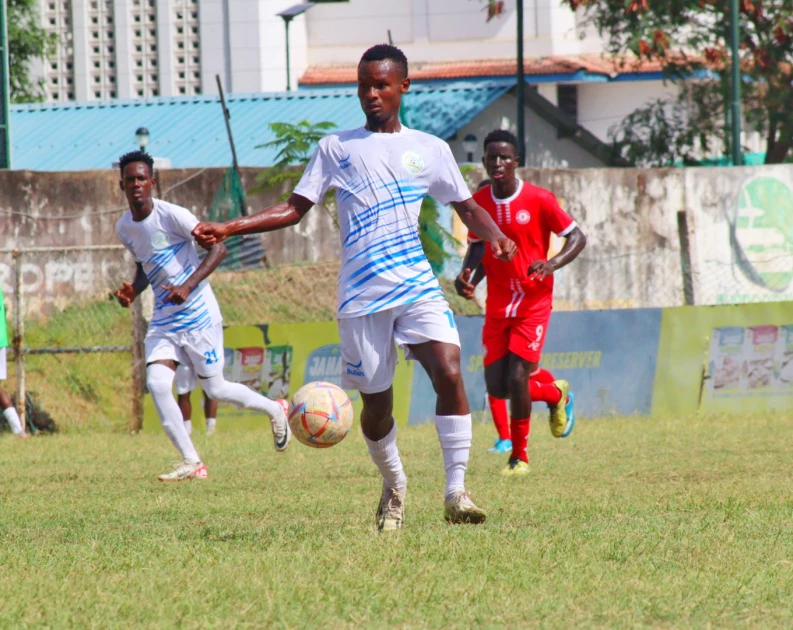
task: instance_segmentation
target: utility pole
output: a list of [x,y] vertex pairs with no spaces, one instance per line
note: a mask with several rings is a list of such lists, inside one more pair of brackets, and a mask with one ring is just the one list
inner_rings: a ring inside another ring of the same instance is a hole
[[517,0],[517,102],[517,119],[519,151],[519,166],[525,166],[526,156],[525,123],[525,91],[524,68],[524,52],[523,47],[524,41],[524,7],[523,0]]
[[741,131],[741,75],[739,53],[739,0],[731,0],[730,5],[731,14],[730,18],[732,66],[732,95],[731,110],[732,150],[732,162],[734,166],[742,166]]
[[0,169],[11,169],[10,112],[10,93],[9,62],[7,12],[7,0],[0,0]]

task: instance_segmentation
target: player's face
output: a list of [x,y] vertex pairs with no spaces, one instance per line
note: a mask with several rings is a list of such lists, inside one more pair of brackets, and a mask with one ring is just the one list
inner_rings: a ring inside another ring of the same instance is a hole
[[517,153],[515,149],[511,144],[504,142],[491,142],[486,146],[483,162],[489,177],[493,180],[497,180],[502,181],[514,178],[516,169],[518,164]]
[[361,106],[368,120],[376,122],[383,122],[398,115],[402,95],[408,91],[410,83],[408,78],[403,77],[399,67],[391,60],[360,62],[358,69],[358,94]]
[[151,191],[155,181],[151,173],[147,164],[143,162],[133,162],[125,166],[122,174],[121,187],[131,207],[142,208],[151,198]]

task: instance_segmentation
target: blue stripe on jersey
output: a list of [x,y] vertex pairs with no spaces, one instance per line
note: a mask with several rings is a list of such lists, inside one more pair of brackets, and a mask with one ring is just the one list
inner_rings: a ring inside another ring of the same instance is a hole
[[[389,305],[398,300],[411,291],[437,280],[430,270],[424,270],[412,278],[403,281],[398,285],[383,295],[371,302],[371,307],[364,312],[369,313],[386,308]],[[404,284],[408,284],[406,289]]]
[[374,184],[375,180],[370,176],[368,175],[357,183],[356,180],[350,180],[345,187],[337,189],[337,201],[344,201],[359,192]]
[[379,237],[371,242],[367,247],[348,259],[348,261],[355,260],[369,253],[373,254],[381,250],[384,250],[397,245],[406,244],[412,241],[420,243],[419,235],[415,226],[410,225],[393,234],[389,234]]
[[427,262],[423,251],[420,255],[415,257],[397,261],[375,270],[362,278],[352,285],[352,288],[356,288],[366,283],[373,278],[379,276],[383,272],[397,267],[414,265],[412,264],[423,262]]
[[[422,245],[419,242],[416,246],[403,250],[396,255],[384,254],[364,265],[348,276],[342,281],[347,282],[351,281],[370,269],[372,270],[372,275],[366,277],[370,278],[380,274],[379,272],[394,268],[396,266],[412,264],[411,261],[418,262],[422,258],[410,258],[418,251],[423,251]],[[386,263],[393,263],[380,269],[376,269],[377,266]],[[359,282],[352,286],[355,287],[361,283]]]
[[171,329],[171,332],[180,332],[187,329],[194,330],[202,330],[211,326],[211,318],[208,312],[204,311],[200,316],[192,320],[184,322],[180,325]]
[[181,311],[173,316],[160,319],[151,324],[157,327],[171,327],[171,331],[182,330],[186,324],[197,321],[209,316],[209,311],[205,308],[200,308],[189,312]]
[[206,305],[203,299],[203,294],[198,292],[197,296],[190,301],[184,303],[179,311],[172,313],[165,317],[157,319],[152,318],[152,324],[155,324],[159,326],[175,322],[187,317],[201,309],[206,310]]

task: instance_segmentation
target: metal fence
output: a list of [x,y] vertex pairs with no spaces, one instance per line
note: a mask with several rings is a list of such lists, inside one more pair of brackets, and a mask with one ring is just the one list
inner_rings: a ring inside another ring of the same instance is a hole
[[[24,401],[29,392],[51,414],[57,423],[80,429],[103,424],[109,427],[136,430],[142,423],[143,364],[142,345],[144,326],[140,304],[136,303],[132,309],[122,309],[109,294],[125,280],[130,280],[133,266],[122,246],[96,246],[0,250],[0,275],[12,331],[14,364],[9,366],[9,380],[15,389],[17,401]],[[24,423],[25,405],[16,404]]]

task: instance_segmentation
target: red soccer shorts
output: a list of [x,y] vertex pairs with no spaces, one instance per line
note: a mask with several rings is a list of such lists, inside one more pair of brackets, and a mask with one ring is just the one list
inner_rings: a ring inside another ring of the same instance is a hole
[[484,365],[489,365],[505,357],[511,352],[523,359],[532,363],[539,363],[551,313],[551,309],[543,309],[520,318],[490,318],[485,316],[483,331]]

